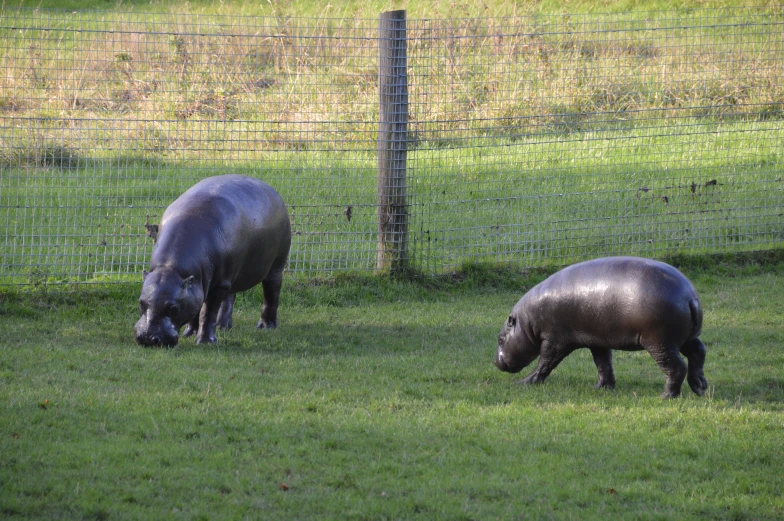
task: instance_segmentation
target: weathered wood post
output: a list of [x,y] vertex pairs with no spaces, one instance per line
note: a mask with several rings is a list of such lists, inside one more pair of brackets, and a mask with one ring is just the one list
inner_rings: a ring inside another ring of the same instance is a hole
[[404,270],[408,267],[408,212],[406,188],[406,169],[408,130],[408,90],[406,40],[406,21],[405,10],[383,12],[379,18],[379,120],[377,148],[378,152],[378,184],[377,188],[378,214],[377,270],[396,272]]

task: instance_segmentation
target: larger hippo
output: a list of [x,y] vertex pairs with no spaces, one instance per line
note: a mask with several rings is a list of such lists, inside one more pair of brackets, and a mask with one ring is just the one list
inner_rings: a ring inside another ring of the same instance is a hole
[[[611,350],[647,350],[667,376],[664,397],[679,396],[683,379],[688,377],[688,384],[696,394],[702,396],[708,387],[703,372],[706,350],[699,338],[703,319],[703,311],[695,289],[689,280],[675,268],[662,262],[637,257],[607,257],[574,264],[554,274],[527,292],[514,307],[499,335],[495,365],[504,372],[517,373],[539,356],[538,366],[521,383],[542,383],[561,361],[574,350],[583,347],[590,349],[599,374],[597,387],[615,388]],[[688,368],[680,356],[679,351],[688,359]]]
[[239,175],[224,175],[205,179],[187,190],[167,208],[162,217],[150,263],[150,271],[145,273],[139,303],[141,316],[134,328],[136,342],[146,346],[176,346],[180,328],[187,324],[183,337],[196,333],[196,343],[216,343],[216,327],[231,328],[235,294],[261,283],[263,288],[263,305],[258,328],[274,328],[277,324],[277,313],[283,273],[291,245],[291,229],[287,209],[279,194],[269,185],[259,180]]

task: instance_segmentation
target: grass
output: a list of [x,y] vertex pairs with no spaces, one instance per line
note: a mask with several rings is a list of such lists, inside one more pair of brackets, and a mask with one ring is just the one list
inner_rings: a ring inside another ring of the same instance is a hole
[[[35,19],[5,1],[0,109],[5,129],[0,137],[0,283],[29,284],[21,290],[0,285],[0,517],[14,519],[608,519],[778,520],[783,513],[784,255],[781,251],[782,89],[780,35],[746,23],[742,2],[649,0],[616,2],[340,2],[216,2],[39,0],[23,6],[112,10],[99,13],[45,12]],[[552,265],[603,253],[667,254],[767,249],[765,253],[673,259],[695,283],[705,307],[707,397],[660,401],[665,376],[644,352],[615,355],[616,392],[593,390],[596,374],[589,353],[574,353],[540,387],[521,387],[492,365],[496,335],[508,311],[525,290],[546,276],[546,268],[522,272],[512,266]],[[180,191],[200,178],[228,170],[258,175],[276,184],[290,203],[296,234],[291,266],[301,278],[286,279],[278,331],[255,331],[261,299],[258,291],[238,297],[234,328],[209,347],[186,340],[175,350],[144,350],[133,343],[139,273],[149,256],[144,229]],[[412,245],[425,278],[406,281],[341,272],[372,269],[375,256],[375,49],[360,36],[374,33],[378,11],[406,6],[412,34],[426,36],[412,43],[412,149],[409,153]],[[697,35],[656,26],[705,20],[727,22]],[[491,35],[516,15],[520,25],[500,43]],[[761,9],[768,22],[781,21],[778,2]],[[323,46],[339,30],[360,37]],[[238,15],[264,15],[267,26],[257,27]],[[614,32],[621,21],[641,28],[640,32]],[[465,18],[497,16],[487,27]],[[434,27],[443,45],[427,47]],[[331,277],[311,280],[300,275],[327,272]],[[465,261],[504,264],[499,270]],[[422,20],[449,19],[432,27]]]
[[775,1],[750,0],[627,0],[614,1],[574,0],[528,0],[513,3],[500,0],[492,0],[478,4],[474,2],[445,2],[438,0],[407,2],[400,0],[347,0],[338,4],[325,4],[311,0],[296,0],[284,3],[263,3],[244,0],[227,0],[217,3],[206,0],[195,0],[185,3],[175,0],[6,0],[3,5],[10,7],[22,6],[31,7],[69,9],[122,10],[134,12],[160,12],[222,14],[249,16],[299,16],[343,18],[375,18],[380,12],[405,8],[411,17],[422,18],[446,18],[494,16],[499,17],[517,15],[524,13],[541,14],[582,13],[619,13],[669,10],[686,11],[702,8],[778,7]]
[[[536,266],[561,263],[604,254],[632,253],[646,256],[777,247],[781,240],[782,185],[780,172],[784,135],[776,123],[701,124],[693,137],[674,132],[583,132],[544,142],[539,137],[522,138],[506,147],[422,149],[408,153],[412,171],[419,173],[409,181],[411,236],[417,269],[435,274],[469,261]],[[0,272],[10,282],[49,284],[74,281],[135,280],[148,261],[151,243],[142,225],[160,219],[161,205],[204,176],[227,172],[225,167],[163,160],[116,159],[92,160],[82,168],[14,168],[4,170],[3,215],[9,234],[4,245],[11,260]],[[295,234],[290,266],[299,276],[345,269],[372,270],[375,262],[377,219],[376,213],[374,157],[368,153],[293,152],[272,156],[261,176],[277,188],[289,204]],[[259,175],[258,165],[247,161],[231,167],[231,172]],[[348,221],[344,211],[351,206],[353,218]],[[41,235],[29,237],[33,224]],[[610,139],[621,146],[606,146]]]
[[[408,179],[411,249],[416,270],[438,275],[467,262],[502,262],[520,266],[556,265],[591,256],[626,252],[652,256],[765,249],[781,243],[781,169],[784,146],[780,10],[771,4],[750,10],[744,2],[627,2],[618,6],[577,3],[482,4],[459,6],[435,2],[409,6],[410,133]],[[376,12],[399,4],[348,3],[328,8],[308,1],[281,5],[234,2],[207,4],[82,2],[79,11],[19,9],[6,2],[0,36],[8,43],[0,57],[0,118],[8,122],[0,136],[0,221],[7,231],[0,239],[0,283],[33,285],[130,280],[147,262],[151,245],[143,231],[179,193],[203,177],[229,171],[261,177],[276,186],[290,206],[296,233],[290,269],[307,277],[346,269],[371,271],[375,266],[377,223],[375,134],[378,109]],[[453,16],[462,9],[475,18]]]
[[522,273],[471,266],[448,277],[415,282],[352,275],[285,283],[280,328],[272,333],[254,330],[261,298],[257,291],[238,298],[234,330],[221,334],[217,346],[200,346],[187,339],[174,350],[142,349],[132,342],[138,287],[117,286],[85,293],[0,293],[0,511],[4,517],[26,519],[314,519],[485,519],[496,518],[577,519],[779,519],[782,511],[784,370],[782,309],[784,290],[784,257],[780,250],[761,255],[673,259],[695,283],[705,306],[706,377],[712,387],[702,400],[687,391],[679,400],[661,401],[664,376],[646,353],[618,353],[615,360],[618,389],[608,393],[592,388],[596,375],[589,352],[577,352],[565,360],[542,387],[520,387],[493,366],[494,341],[503,319],[523,292],[548,274],[543,269]]

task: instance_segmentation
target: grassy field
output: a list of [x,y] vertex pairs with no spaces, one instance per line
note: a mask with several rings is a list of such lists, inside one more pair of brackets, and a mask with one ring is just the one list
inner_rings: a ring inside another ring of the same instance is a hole
[[[783,105],[779,32],[764,32],[782,16],[779,2],[646,0],[509,2],[314,2],[34,0],[21,6],[102,11],[86,13],[14,11],[19,2],[3,2],[0,106],[0,311],[0,518],[112,520],[153,519],[497,519],[780,520],[784,515],[784,254],[781,248]],[[653,255],[767,249],[767,253],[673,258],[699,289],[705,310],[707,396],[662,401],[664,375],[646,353],[616,353],[617,391],[594,390],[596,371],[588,351],[573,353],[541,387],[522,387],[492,365],[496,337],[506,315],[525,290],[546,276],[544,269],[521,273],[508,266],[556,264],[607,252]],[[142,349],[132,341],[140,279],[151,245],[143,230],[184,187],[225,170],[259,176],[273,183],[290,203],[295,245],[282,298],[279,330],[257,332],[260,290],[238,297],[233,330],[221,333],[216,347],[184,341],[175,349]],[[407,8],[412,34],[412,139],[409,150],[412,248],[426,277],[405,281],[354,273],[372,270],[375,257],[375,49],[362,37],[382,10]],[[699,35],[660,27],[735,15],[733,8],[761,4],[770,24],[720,23]],[[430,49],[427,19],[445,18],[439,38],[457,43]],[[321,43],[346,26],[356,32],[329,49]],[[613,31],[619,19],[649,30]],[[505,17],[486,27],[468,17]],[[501,21],[514,15],[524,22],[512,30]],[[244,15],[263,16],[267,25],[255,27]]]
[[652,256],[767,249],[781,242],[784,93],[780,10],[773,4],[750,10],[745,2],[644,2],[418,3],[350,2],[328,7],[312,2],[274,3],[82,2],[71,5],[41,1],[34,6],[79,8],[79,12],[15,9],[13,2],[3,4],[0,100],[0,246],[0,283],[32,285],[133,280],[146,264],[152,244],[143,231],[177,195],[203,177],[228,172],[251,174],[274,184],[291,207],[295,233],[290,270],[307,277],[342,270],[374,270],[376,254],[377,214],[375,135],[378,112],[376,18],[383,9],[405,6],[409,16],[410,122],[408,184],[412,265],[424,273],[441,274],[470,261],[526,266],[556,265],[601,254],[632,253]]
[[[698,135],[686,138],[677,132],[626,136],[627,144],[619,148],[596,148],[610,133],[587,133],[544,144],[533,137],[508,148],[439,149],[410,152],[410,163],[423,174],[409,180],[411,239],[417,266],[425,273],[437,273],[467,260],[529,266],[564,263],[591,256],[625,253],[656,256],[675,251],[698,253],[775,247],[782,240],[781,211],[784,189],[779,171],[784,149],[784,132],[776,122],[723,125],[718,133],[706,124]],[[8,228],[4,250],[14,262],[31,262],[32,268],[9,262],[0,269],[0,282],[36,284],[73,281],[136,280],[148,261],[152,242],[144,233],[144,222],[158,222],[164,204],[204,176],[229,172],[259,175],[258,168],[248,162],[228,168],[163,161],[120,161],[92,162],[87,168],[16,168],[4,170],[3,200],[9,203],[0,213]],[[275,187],[289,203],[295,236],[289,268],[299,276],[345,269],[372,270],[375,262],[377,224],[374,159],[371,154],[290,153],[274,161],[277,168],[264,171],[260,176]],[[629,167],[629,154],[633,149],[636,166]],[[344,209],[352,207],[353,219],[346,219]],[[782,142],[782,149],[772,150],[772,142]],[[725,158],[729,152],[735,156],[731,163]],[[35,228],[41,235],[27,237]]]
[[517,2],[510,2],[503,0],[490,0],[479,3],[466,1],[460,2],[437,0],[415,1],[393,0],[348,0],[333,4],[325,4],[311,0],[293,0],[289,2],[256,2],[244,0],[226,0],[216,3],[209,0],[193,0],[186,2],[175,0],[6,0],[3,5],[12,7],[16,6],[70,9],[116,9],[145,12],[159,12],[163,11],[242,15],[289,15],[319,17],[350,18],[354,17],[375,18],[379,12],[397,9],[405,9],[413,16],[419,18],[433,17],[450,18],[460,16],[508,16],[516,14],[536,12],[548,14],[568,12],[572,13],[648,11],[655,10],[686,10],[699,8],[750,7],[768,6],[774,8],[780,5],[771,0],[600,0],[525,0]]
[[[33,0],[21,6],[89,10],[96,13],[14,11],[19,2],[2,2],[0,69],[0,300],[0,518],[112,520],[155,519],[494,519],[781,520],[784,516],[784,256],[781,223],[784,101],[780,32],[769,31],[782,17],[780,2],[669,0],[500,2],[317,2]],[[768,253],[674,258],[703,297],[708,394],[662,401],[664,375],[646,353],[616,353],[617,391],[594,390],[596,371],[588,351],[573,353],[542,386],[522,387],[492,364],[497,333],[513,304],[551,268],[520,273],[508,267],[552,265],[607,252],[652,255],[752,250]],[[281,305],[279,330],[257,332],[260,290],[238,297],[233,330],[221,333],[216,347],[185,340],[175,349],[143,349],[132,342],[140,279],[152,245],[143,230],[180,191],[203,177],[228,170],[258,176],[273,183],[290,203],[295,243]],[[375,258],[375,48],[367,43],[379,11],[406,7],[412,34],[428,36],[428,19],[445,18],[435,41],[456,43],[428,48],[428,37],[412,42],[412,139],[409,152],[412,250],[425,277],[407,281],[368,276]],[[700,34],[660,27],[727,20],[734,8],[761,4],[767,24],[712,23]],[[347,27],[351,36],[328,48],[322,43]],[[468,17],[504,17],[485,27]],[[614,31],[620,19],[644,31]],[[263,16],[267,25],[255,26],[244,15]],[[514,15],[523,25],[503,26]]]
[[779,520],[784,513],[784,351],[784,252],[775,250],[764,255],[675,259],[700,292],[706,312],[703,339],[709,349],[705,371],[711,390],[701,399],[685,388],[682,399],[661,401],[664,376],[646,353],[617,353],[615,361],[618,389],[612,393],[593,389],[596,373],[589,352],[576,352],[559,366],[544,386],[522,387],[492,365],[496,336],[507,313],[524,291],[547,275],[473,268],[422,283],[356,276],[285,284],[278,331],[255,331],[260,302],[259,291],[239,297],[233,330],[221,334],[217,346],[196,345],[188,339],[172,350],[144,349],[132,343],[138,286],[116,286],[84,294],[0,292],[0,517],[14,519],[608,519]]

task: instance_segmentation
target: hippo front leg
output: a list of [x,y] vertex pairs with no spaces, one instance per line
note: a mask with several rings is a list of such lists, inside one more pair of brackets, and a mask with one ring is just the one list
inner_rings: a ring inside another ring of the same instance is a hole
[[216,329],[217,319],[221,305],[227,296],[227,292],[216,289],[211,292],[202,307],[199,319],[199,330],[196,339],[196,343],[217,343]]
[[598,371],[598,380],[595,387],[598,388],[614,389],[616,385],[612,364],[612,351],[608,348],[590,348],[593,358],[593,359]]
[[517,382],[521,384],[529,384],[542,383],[564,358],[570,354],[575,349],[564,347],[550,348],[546,342],[542,342],[541,351],[537,368],[525,378]]

